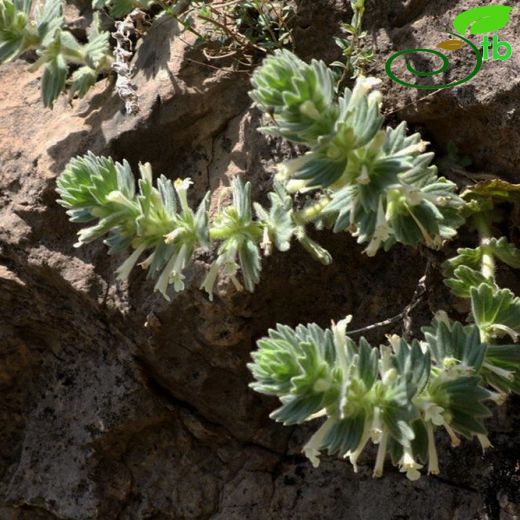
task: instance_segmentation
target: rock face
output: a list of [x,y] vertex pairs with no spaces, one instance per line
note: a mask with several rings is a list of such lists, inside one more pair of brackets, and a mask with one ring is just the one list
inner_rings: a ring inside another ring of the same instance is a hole
[[[455,450],[446,445],[441,452],[442,475],[410,483],[391,468],[383,480],[372,480],[369,456],[356,476],[346,462],[325,458],[317,470],[299,452],[311,428],[283,428],[267,418],[276,402],[249,392],[247,364],[254,341],[279,321],[290,325],[315,321],[324,326],[353,312],[357,328],[399,313],[409,303],[427,262],[419,253],[401,248],[369,260],[352,240],[341,236],[319,236],[336,260],[329,268],[321,267],[298,249],[266,260],[261,284],[252,296],[222,285],[213,304],[196,287],[204,266],[202,260],[192,273],[193,286],[169,304],[153,293],[151,285],[139,272],[124,287],[115,281],[114,270],[122,259],[108,257],[101,242],[80,250],[73,248],[75,228],[55,201],[55,179],[69,159],[88,150],[132,162],[151,161],[155,174],[194,178],[197,198],[239,173],[252,181],[257,199],[267,191],[275,164],[290,152],[280,143],[268,141],[256,131],[260,121],[247,96],[249,74],[210,67],[170,20],[153,27],[136,56],[141,112],[135,117],[127,117],[108,82],[100,82],[89,97],[70,106],[62,99],[51,113],[39,101],[39,78],[21,60],[0,69],[0,349],[0,519],[12,520],[321,519],[514,519],[520,516],[520,402],[512,399],[489,424],[494,449],[484,454],[472,443]],[[376,55],[373,73],[385,80],[386,112],[420,126],[441,154],[450,140],[474,160],[475,172],[498,173],[514,178],[520,161],[519,68],[518,12],[500,36],[514,45],[511,61],[487,63],[473,82],[430,96],[392,83],[383,72],[387,56],[405,47],[434,47],[459,11],[487,2],[461,1],[391,0],[387,2],[367,1],[367,23]],[[332,37],[350,16],[346,1],[299,0],[294,25],[295,48],[301,57],[338,58]],[[434,257],[427,298],[413,311],[410,325],[412,332],[427,321],[432,311],[454,302],[439,281],[438,263]],[[378,342],[378,330],[369,338]]]

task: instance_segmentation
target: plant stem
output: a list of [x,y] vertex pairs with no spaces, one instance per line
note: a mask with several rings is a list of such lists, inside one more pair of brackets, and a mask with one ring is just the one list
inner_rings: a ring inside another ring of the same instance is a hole
[[344,56],[346,59],[346,64],[342,74],[342,76],[338,83],[338,87],[344,83],[352,74],[354,71],[352,64],[352,57],[357,50],[359,45],[359,37],[361,33],[364,13],[365,9],[365,0],[359,0],[351,3],[353,11],[352,25],[354,29],[354,33],[352,35],[352,40],[350,46]]
[[[488,222],[484,214],[477,214],[474,219],[479,234],[482,252],[481,268],[481,272],[484,277],[491,282],[495,282],[495,272],[496,266],[492,249],[489,245],[489,241],[492,237],[492,233]],[[480,328],[481,341],[486,343],[489,342],[490,338],[489,334]]]

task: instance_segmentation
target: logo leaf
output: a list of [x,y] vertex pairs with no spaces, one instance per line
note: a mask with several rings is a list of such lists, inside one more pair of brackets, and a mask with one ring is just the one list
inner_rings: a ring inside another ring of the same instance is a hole
[[462,48],[465,44],[463,41],[459,40],[447,39],[437,44],[436,47],[441,49],[450,51],[451,50],[458,50]]
[[499,5],[492,5],[477,7],[460,13],[454,20],[453,24],[456,32],[464,34],[470,27],[470,34],[480,34],[494,32],[506,26],[509,21],[512,7]]

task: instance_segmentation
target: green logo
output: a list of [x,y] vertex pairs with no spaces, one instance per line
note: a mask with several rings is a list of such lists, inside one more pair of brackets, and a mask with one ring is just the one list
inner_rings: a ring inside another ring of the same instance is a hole
[[[437,48],[447,51],[455,51],[469,45],[475,57],[475,65],[470,73],[465,77],[447,84],[433,85],[416,85],[403,80],[397,77],[392,69],[394,62],[401,57],[405,58],[407,70],[417,77],[431,77],[446,71],[450,66],[448,57],[440,51],[426,48],[410,49],[403,50],[394,54],[387,60],[385,68],[388,75],[393,81],[404,86],[419,89],[444,89],[454,87],[470,80],[479,72],[484,60],[504,61],[510,59],[512,55],[512,48],[510,42],[500,41],[496,33],[491,39],[486,33],[494,33],[506,26],[510,18],[512,7],[499,5],[491,5],[474,8],[460,13],[453,22],[455,32],[447,32],[456,39],[445,40],[437,44]],[[408,55],[416,53],[427,53],[441,59],[442,64],[436,70],[428,72],[419,71],[406,59]],[[472,42],[461,34],[469,30],[470,35],[486,34],[481,43],[482,51]]]

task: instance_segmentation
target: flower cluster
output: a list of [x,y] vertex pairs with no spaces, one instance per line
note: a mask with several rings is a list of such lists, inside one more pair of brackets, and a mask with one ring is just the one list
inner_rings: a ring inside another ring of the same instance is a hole
[[[121,163],[89,153],[71,160],[58,179],[57,190],[60,196],[59,203],[66,208],[72,222],[83,224],[98,222],[79,231],[77,247],[107,235],[105,242],[111,255],[132,247],[134,251],[118,270],[119,278],[125,280],[143,255],[148,255],[138,264],[148,271],[148,276],[156,280],[155,288],[168,299],[167,290],[169,285],[173,285],[175,291],[183,291],[186,270],[192,262],[198,250],[210,248],[218,243],[217,255],[202,284],[212,299],[213,289],[219,273],[229,277],[237,288],[252,291],[259,280],[261,267],[261,250],[268,256],[275,247],[282,251],[288,250],[293,237],[300,241],[308,250],[320,259],[329,261],[327,254],[306,235],[304,226],[296,223],[291,198],[279,184],[269,196],[272,205],[268,209],[255,202],[253,215],[250,183],[244,183],[241,178],[235,178],[231,184],[232,204],[220,209],[209,219],[209,191],[195,210],[191,209],[188,199],[188,190],[192,183],[189,178],[173,182],[161,174],[154,187],[150,164],[139,165],[140,177],[137,185],[127,160]],[[237,275],[240,269],[242,284]]]
[[436,174],[436,167],[431,165],[433,153],[426,153],[426,144],[417,133],[407,137],[405,122],[396,128],[382,129],[381,93],[374,89],[380,82],[373,78],[359,77],[352,91],[347,88],[341,96],[335,92],[335,75],[323,62],[314,60],[309,65],[288,51],[275,51],[253,75],[251,96],[259,108],[271,117],[273,124],[262,129],[266,134],[277,135],[310,148],[307,153],[280,166],[277,178],[286,185],[288,192],[305,192],[318,190],[325,202],[315,219],[329,222],[332,217],[334,231],[350,231],[360,243],[367,243],[366,253],[372,256],[382,247],[386,250],[397,242],[413,246],[424,241],[429,247],[439,247],[444,239],[452,238],[463,221],[459,210],[464,202],[454,193],[456,185]]
[[278,397],[283,405],[271,414],[272,418],[285,424],[298,424],[323,416],[326,420],[302,449],[314,465],[318,465],[320,452],[325,449],[328,454],[348,458],[357,472],[358,459],[369,441],[378,446],[374,470],[374,477],[382,477],[386,454],[412,480],[419,478],[421,468],[427,464],[428,473],[439,474],[439,467],[434,433],[439,427],[448,433],[454,445],[459,445],[459,435],[469,438],[476,436],[485,447],[489,445],[482,419],[490,415],[486,402],[495,399],[495,394],[484,388],[479,373],[484,360],[486,347],[481,343],[477,327],[452,322],[441,313],[429,328],[424,329],[424,341],[410,343],[396,336],[391,336],[387,345],[374,348],[363,338],[356,344],[345,330],[350,317],[324,331],[314,324],[293,329],[279,325],[260,341],[249,367],[255,379],[251,386],[256,391]]

